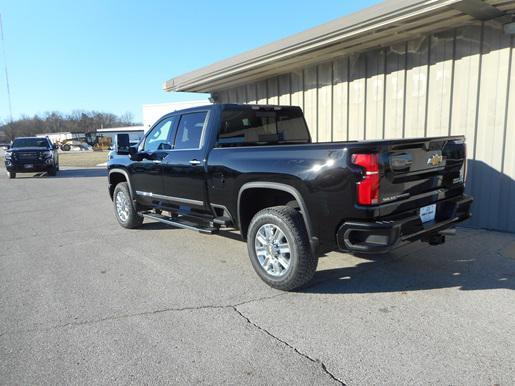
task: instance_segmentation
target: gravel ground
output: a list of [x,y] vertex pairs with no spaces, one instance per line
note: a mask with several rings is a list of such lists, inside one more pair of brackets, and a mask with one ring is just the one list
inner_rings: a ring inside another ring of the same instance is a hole
[[0,170],[0,384],[124,384],[128,383],[331,384],[367,385],[374,384],[515,384],[515,235],[461,228],[444,246],[431,247],[418,242],[384,257],[366,259],[333,252],[322,258],[312,286],[302,292],[288,293],[273,290],[259,280],[248,261],[245,244],[231,231],[213,237],[148,222],[139,230],[124,230],[117,224],[106,188],[105,170],[101,168],[77,169],[64,168],[57,178],[24,176],[10,181]]

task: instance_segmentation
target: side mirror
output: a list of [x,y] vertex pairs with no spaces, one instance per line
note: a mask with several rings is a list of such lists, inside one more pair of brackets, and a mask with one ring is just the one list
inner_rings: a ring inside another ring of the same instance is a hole
[[135,146],[130,146],[129,149],[128,153],[131,160],[136,161],[142,161],[145,157],[147,154],[144,152],[139,152],[138,149],[137,145]]
[[56,144],[52,144],[52,149],[54,150],[58,150],[58,146]]
[[116,141],[115,150],[117,154],[124,155],[129,155],[130,153],[130,146],[129,135],[127,134],[117,134],[116,137]]

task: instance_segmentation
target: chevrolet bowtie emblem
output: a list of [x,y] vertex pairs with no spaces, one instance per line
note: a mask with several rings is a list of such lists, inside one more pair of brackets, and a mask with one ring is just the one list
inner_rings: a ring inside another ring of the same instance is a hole
[[443,161],[443,156],[439,154],[434,154],[427,160],[427,164],[429,165],[436,166],[440,165]]

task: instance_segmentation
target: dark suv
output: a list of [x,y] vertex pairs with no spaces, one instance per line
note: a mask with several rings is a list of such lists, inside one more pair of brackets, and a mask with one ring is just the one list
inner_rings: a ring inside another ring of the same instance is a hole
[[17,173],[38,172],[42,172],[46,171],[50,176],[55,176],[59,168],[59,158],[57,150],[57,146],[52,144],[48,137],[23,137],[15,139],[10,147],[5,154],[5,164],[10,179],[15,178]]

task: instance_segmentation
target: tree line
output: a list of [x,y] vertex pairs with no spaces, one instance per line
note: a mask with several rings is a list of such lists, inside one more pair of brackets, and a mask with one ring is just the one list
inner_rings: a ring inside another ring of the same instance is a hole
[[95,131],[101,128],[132,126],[137,125],[133,120],[133,115],[130,113],[126,113],[119,116],[111,113],[92,111],[75,111],[69,114],[65,114],[58,112],[51,112],[40,115],[35,115],[31,117],[23,116],[19,119],[11,122],[0,125],[0,132],[4,133],[8,140],[12,140],[17,137],[24,136],[33,136],[38,134],[49,133],[63,132],[82,133]]

